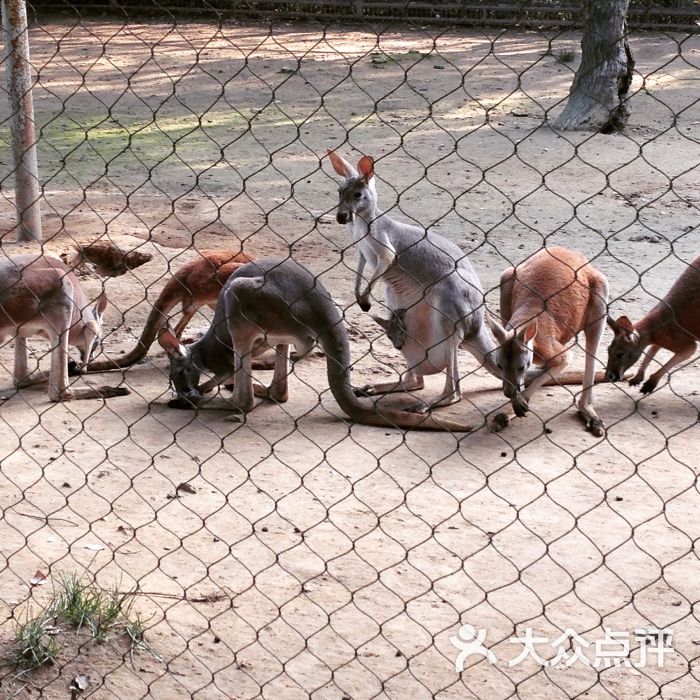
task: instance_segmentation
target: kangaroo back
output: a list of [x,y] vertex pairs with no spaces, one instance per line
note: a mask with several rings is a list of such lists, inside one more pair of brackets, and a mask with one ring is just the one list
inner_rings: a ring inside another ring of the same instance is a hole
[[652,334],[652,342],[668,347],[664,341],[666,335],[686,334],[700,340],[700,308],[697,303],[700,298],[700,255],[688,266],[675,282],[665,297],[635,326],[640,333]]
[[587,259],[580,253],[559,247],[542,249],[523,263],[517,266],[515,270],[508,317],[504,319],[512,328],[517,328],[537,317],[538,329],[535,344],[546,338],[562,343],[567,343],[585,326],[591,287],[589,276],[590,267]]

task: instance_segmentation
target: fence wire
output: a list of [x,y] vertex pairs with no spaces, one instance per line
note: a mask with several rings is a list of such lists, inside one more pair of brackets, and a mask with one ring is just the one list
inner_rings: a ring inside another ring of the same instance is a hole
[[[323,301],[320,283],[337,303],[349,341],[351,380],[356,387],[404,380],[409,349],[440,350],[444,335],[415,338],[462,301],[431,287],[456,273],[430,273],[431,247],[387,272],[429,295],[408,301],[377,283],[368,299],[373,313],[395,321],[388,333],[357,305],[354,289],[359,246],[335,217],[366,192],[368,155],[373,156],[379,208],[393,219],[441,234],[473,265],[494,319],[509,320],[499,290],[502,272],[558,245],[581,254],[608,280],[608,314],[638,322],[684,272],[691,280],[662,331],[683,326],[694,342],[697,331],[687,326],[697,292],[700,126],[697,33],[658,28],[627,37],[636,62],[627,99],[632,114],[623,132],[607,134],[554,130],[580,60],[580,28],[512,15],[512,26],[466,26],[435,20],[441,3],[412,3],[387,21],[326,16],[302,3],[308,18],[283,18],[295,3],[205,4],[194,19],[182,4],[130,5],[36,4],[29,12],[45,255],[60,260],[26,272],[36,244],[14,242],[14,182],[7,99],[0,100],[2,246],[0,321],[10,327],[52,283],[86,291],[70,327],[87,328],[101,293],[108,299],[94,362],[130,367],[69,377],[72,392],[105,385],[126,394],[88,401],[50,401],[46,383],[12,389],[19,340],[6,336],[0,349],[4,388],[0,414],[0,631],[4,651],[0,685],[6,697],[227,698],[688,698],[700,696],[698,592],[698,367],[691,355],[648,395],[624,381],[596,384],[593,403],[606,428],[602,438],[590,434],[576,414],[582,385],[542,386],[530,399],[528,414],[492,431],[493,417],[510,405],[501,382],[463,347],[458,354],[462,401],[430,412],[438,420],[475,426],[470,433],[392,428],[396,407],[439,396],[445,374],[426,374],[424,387],[378,404],[390,425],[373,427],[350,419],[328,388],[334,346],[297,343],[287,397],[268,367],[252,373],[274,389],[247,415],[236,414],[228,388],[206,395],[197,411],[170,406],[179,385],[155,333],[167,317],[186,344],[204,338],[223,282],[248,259],[291,258],[310,270],[312,283],[263,297],[237,295],[247,326],[278,332],[280,297],[305,328],[327,327],[336,307]],[[576,339],[566,371],[581,374],[587,354],[594,353],[601,373],[614,333],[608,328],[597,350]],[[24,330],[58,332],[61,293],[46,298]],[[50,368],[57,343],[33,337],[23,375]],[[198,359],[225,385],[231,380],[212,365],[232,358],[230,343],[213,341]],[[334,172],[327,149],[344,157],[366,179],[347,183]],[[107,257],[95,244],[115,246],[132,257]],[[672,355],[664,348],[648,368],[655,373]],[[657,21],[675,28],[680,4]],[[364,244],[384,231],[373,215]],[[575,257],[565,264],[591,287]],[[535,283],[520,270],[524,290]]]

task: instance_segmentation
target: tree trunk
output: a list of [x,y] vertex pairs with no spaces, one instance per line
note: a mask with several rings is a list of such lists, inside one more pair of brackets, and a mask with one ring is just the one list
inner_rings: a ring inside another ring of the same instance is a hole
[[7,77],[7,91],[10,109],[10,128],[15,170],[15,204],[18,218],[17,241],[42,241],[40,204],[41,190],[38,173],[34,115],[32,93],[32,77],[29,50],[29,38],[25,0],[0,0],[4,40],[4,61]]
[[627,15],[629,0],[583,0],[584,20],[584,29],[581,43],[582,59],[571,86],[569,100],[563,112],[553,123],[554,128],[562,130],[589,130],[607,133],[624,128],[630,113],[626,96],[631,83],[634,60],[627,42]]

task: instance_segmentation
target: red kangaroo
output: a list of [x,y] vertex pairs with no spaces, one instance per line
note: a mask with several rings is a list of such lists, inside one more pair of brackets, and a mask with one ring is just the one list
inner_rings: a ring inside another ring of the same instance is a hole
[[607,380],[619,381],[627,369],[633,366],[644,353],[644,358],[637,372],[629,381],[630,385],[637,385],[644,380],[645,372],[655,355],[662,348],[672,352],[673,356],[644,382],[641,388],[643,395],[654,391],[662,377],[678,365],[691,358],[695,354],[697,342],[700,338],[700,311],[698,304],[700,297],[700,257],[697,257],[678,278],[664,298],[635,325],[625,315],[615,320],[608,318],[608,324],[614,332],[614,338],[608,349]]
[[[100,346],[102,319],[107,300],[103,294],[94,304],[90,302],[81,284],[70,268],[57,258],[48,255],[20,254],[0,261],[0,343],[10,336],[15,336],[14,386],[19,389],[49,379],[48,396],[51,401],[65,401],[75,399],[105,398],[129,394],[127,388],[107,387],[73,390],[69,389],[68,370],[69,357],[68,349],[71,344],[80,350],[81,361],[77,368],[78,373],[82,373],[87,363]],[[51,357],[50,372],[31,373],[28,366],[27,338],[36,335],[46,338],[51,343]]]
[[583,388],[578,404],[578,410],[588,429],[597,437],[605,434],[604,424],[593,407],[592,390],[595,379],[595,357],[605,326],[608,292],[607,278],[592,266],[582,254],[560,247],[542,249],[515,268],[508,268],[501,277],[501,314],[507,330],[489,316],[489,322],[500,347],[496,354],[497,365],[503,376],[504,393],[512,402],[511,413],[499,413],[491,423],[493,430],[501,430],[507,426],[513,415],[524,416],[529,409],[529,398],[551,378],[559,379],[568,362],[569,344],[582,330],[585,335],[586,362],[583,377],[567,377],[567,381],[582,380]]
[[164,286],[149,315],[139,341],[131,351],[122,357],[99,362],[90,363],[87,368],[90,373],[130,367],[144,357],[157,337],[159,330],[167,325],[169,312],[177,305],[181,304],[182,316],[174,331],[178,340],[199,308],[205,306],[215,309],[218,298],[222,288],[232,273],[242,265],[252,261],[253,257],[239,251],[227,250],[200,250],[198,257],[182,266]]

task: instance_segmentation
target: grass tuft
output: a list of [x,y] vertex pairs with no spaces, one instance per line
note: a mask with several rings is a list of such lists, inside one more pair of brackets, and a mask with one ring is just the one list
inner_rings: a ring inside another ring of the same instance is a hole
[[59,638],[69,628],[73,628],[76,634],[87,635],[92,641],[105,642],[122,634],[128,639],[132,654],[135,649],[148,649],[144,636],[144,623],[137,613],[133,618],[131,613],[134,597],[132,593],[120,593],[117,588],[105,589],[84,580],[82,576],[70,573],[58,577],[52,596],[38,615],[31,617],[28,612],[26,621],[18,624],[15,631],[15,643],[14,664],[26,672],[54,662],[61,650]]
[[15,634],[16,648],[14,663],[25,671],[29,671],[54,662],[60,651],[60,647],[56,638],[56,630],[55,619],[47,609],[39,616],[30,618],[28,612],[26,621],[18,624]]
[[557,55],[557,60],[563,64],[567,64],[571,63],[575,60],[576,56],[575,51],[571,50],[560,50]]

